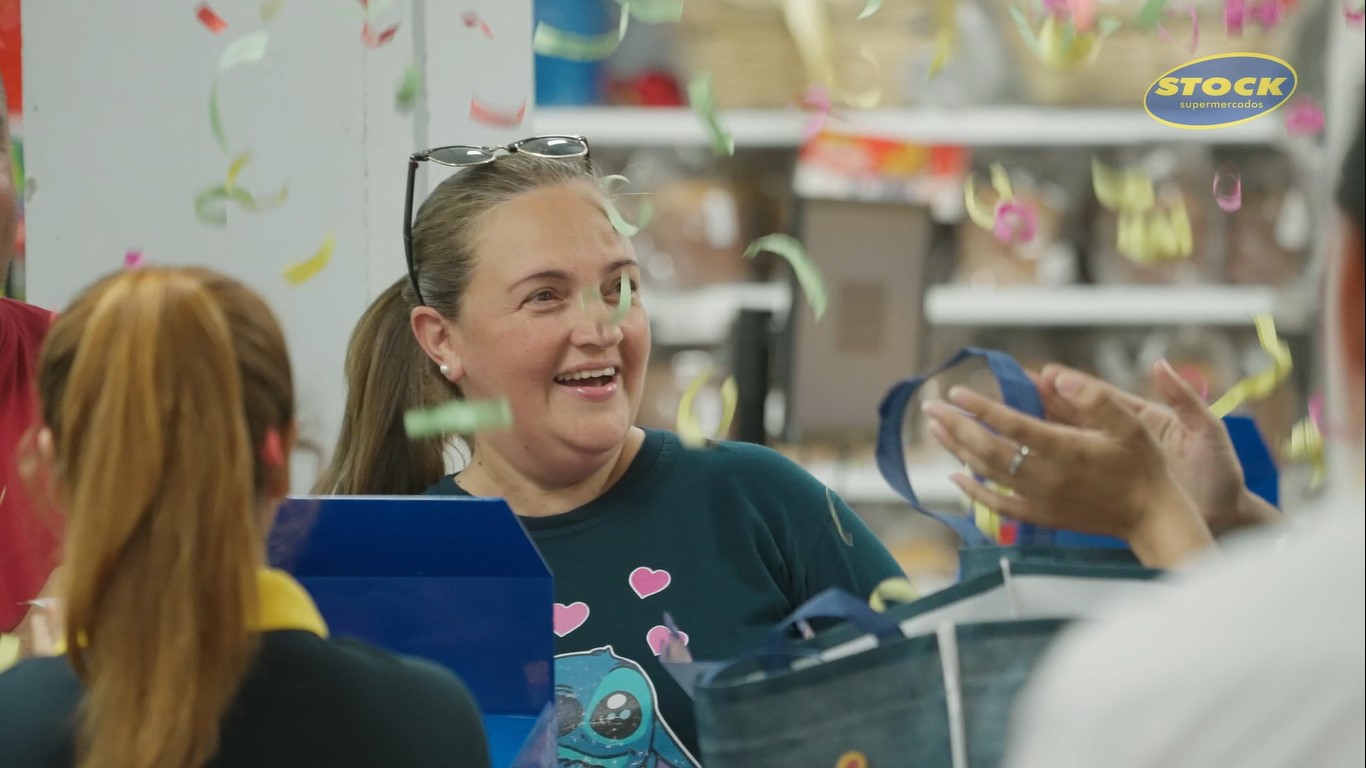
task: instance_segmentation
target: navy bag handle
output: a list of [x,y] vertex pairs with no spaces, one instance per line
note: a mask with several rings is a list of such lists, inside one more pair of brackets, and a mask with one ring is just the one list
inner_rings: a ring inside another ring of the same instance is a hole
[[791,630],[798,622],[821,618],[832,618],[845,620],[862,632],[876,636],[880,642],[902,639],[903,635],[897,622],[885,614],[873,610],[868,604],[837,588],[829,588],[807,601],[768,633],[765,651],[761,660],[763,667],[768,671],[783,668],[783,662],[794,657],[793,651],[789,647]]
[[[888,484],[909,502],[912,508],[945,524],[959,535],[965,547],[987,546],[994,543],[965,515],[938,512],[925,507],[915,493],[908,476],[902,439],[905,410],[919,388],[929,379],[972,358],[984,358],[998,382],[1004,404],[1016,410],[1037,418],[1045,417],[1042,401],[1034,384],[1015,360],[1003,352],[982,348],[968,347],[959,351],[942,366],[927,374],[902,380],[890,389],[879,407],[880,418],[875,459],[881,474]],[[1054,531],[1021,522],[1018,527],[1018,543],[1022,545],[1051,545],[1054,539]]]

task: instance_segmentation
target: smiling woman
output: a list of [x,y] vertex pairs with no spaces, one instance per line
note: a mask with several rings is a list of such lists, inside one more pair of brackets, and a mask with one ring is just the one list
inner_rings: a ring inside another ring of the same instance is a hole
[[[584,142],[580,155],[540,156],[514,150],[460,170],[424,201],[412,225],[410,276],[399,280],[369,308],[353,335],[347,359],[348,403],[338,447],[320,493],[470,495],[504,497],[532,536],[556,577],[557,693],[561,758],[588,764],[697,765],[691,701],[659,664],[668,611],[696,658],[728,658],[761,646],[766,632],[809,598],[832,586],[863,596],[901,569],[850,509],[809,474],[771,450],[749,444],[717,443],[704,450],[686,450],[675,434],[635,427],[650,349],[650,330],[632,244],[614,229]],[[514,416],[510,427],[479,432],[468,464],[458,475],[446,475],[441,440],[409,441],[401,425],[404,410],[436,406],[453,398],[506,399]]]

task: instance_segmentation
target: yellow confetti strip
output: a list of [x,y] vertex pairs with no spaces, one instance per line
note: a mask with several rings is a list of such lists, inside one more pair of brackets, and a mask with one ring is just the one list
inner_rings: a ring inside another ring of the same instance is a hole
[[1100,203],[1108,209],[1114,211],[1129,210],[1134,211],[1143,211],[1152,208],[1155,203],[1154,185],[1150,178],[1137,169],[1115,170],[1092,158],[1092,177],[1095,194]]
[[623,322],[628,314],[632,304],[632,296],[631,281],[627,273],[623,272],[620,279],[619,297],[617,305],[612,314],[609,321],[612,326],[619,325]]
[[704,433],[699,421],[693,411],[695,398],[709,380],[712,372],[709,367],[698,375],[689,385],[682,396],[676,420],[676,431],[684,445],[689,448],[701,448],[711,439],[723,439],[728,432],[733,419],[738,397],[738,387],[733,376],[727,378],[719,389],[723,404],[723,413],[719,424],[711,438]]
[[853,546],[853,541],[851,536],[844,530],[838,514],[838,509],[835,503],[833,493],[827,485],[825,491],[826,499],[829,511],[841,541],[847,546]]
[[416,439],[456,434],[471,434],[482,431],[507,428],[513,424],[513,418],[510,403],[505,399],[491,400],[456,400],[428,409],[416,409],[407,411],[404,416],[405,431],[410,439]]
[[1326,475],[1326,467],[1324,438],[1318,427],[1311,418],[1306,417],[1295,424],[1292,428],[1290,436],[1283,445],[1283,452],[1287,461],[1309,464],[1313,470],[1310,482],[1311,491],[1321,486]]
[[260,6],[260,18],[263,23],[269,23],[278,15],[285,5],[285,0],[263,0]]
[[624,7],[620,15],[617,31],[594,36],[587,36],[573,33],[553,27],[542,22],[538,22],[533,35],[533,48],[536,53],[545,56],[556,57],[579,62],[599,61],[608,57],[615,52],[626,33],[629,23],[630,15]]
[[1293,367],[1289,345],[1278,337],[1273,318],[1266,314],[1259,314],[1254,319],[1259,345],[1271,357],[1272,365],[1266,369],[1243,379],[1231,388],[1210,407],[1216,418],[1223,418],[1244,403],[1258,401],[1270,396],[1289,375]]
[[974,179],[969,175],[964,182],[964,192],[966,212],[970,220],[978,226],[990,231],[994,230],[996,221],[996,206],[1014,201],[1014,197],[1008,174],[1002,165],[994,162],[990,167],[992,186],[998,196],[996,204],[989,209],[977,198]]
[[903,603],[911,603],[919,599],[921,595],[909,579],[902,577],[893,577],[885,580],[876,586],[870,596],[869,601],[870,607],[881,613],[886,611],[888,601]]
[[333,235],[329,233],[318,251],[311,257],[303,261],[292,264],[284,270],[284,278],[292,284],[297,286],[313,278],[327,266],[332,257],[335,245],[335,241]]
[[226,174],[224,187],[230,194],[236,187],[237,178],[242,170],[250,163],[251,157],[250,153],[242,153],[232,161]]

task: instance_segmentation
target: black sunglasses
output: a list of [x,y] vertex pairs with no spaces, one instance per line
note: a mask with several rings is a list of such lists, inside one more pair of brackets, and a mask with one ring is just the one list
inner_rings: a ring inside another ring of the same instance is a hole
[[468,145],[456,145],[430,149],[410,155],[408,169],[403,232],[408,275],[419,305],[425,305],[418,283],[412,248],[413,202],[416,170],[420,162],[427,161],[454,168],[462,168],[492,163],[505,154],[521,153],[543,158],[566,159],[591,158],[587,139],[581,136],[550,135],[527,138],[501,147],[488,147]]

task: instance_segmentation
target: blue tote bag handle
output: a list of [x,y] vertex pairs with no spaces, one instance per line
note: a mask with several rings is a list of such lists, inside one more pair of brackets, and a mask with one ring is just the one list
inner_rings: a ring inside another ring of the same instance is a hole
[[[1003,352],[969,346],[961,350],[942,366],[925,375],[905,379],[892,386],[879,407],[879,427],[876,451],[876,460],[880,473],[890,486],[906,499],[914,509],[935,519],[949,527],[959,535],[965,547],[987,546],[993,543],[967,516],[930,510],[921,503],[914,490],[908,476],[902,439],[905,411],[915,394],[926,381],[972,358],[984,358],[998,383],[1004,404],[1016,410],[1037,418],[1043,418],[1044,412],[1042,401],[1034,384],[1015,360]],[[1018,527],[1020,545],[1048,545],[1053,543],[1054,531],[1022,523]]]
[[885,614],[873,610],[868,604],[837,588],[830,588],[808,600],[782,622],[769,631],[762,664],[768,670],[781,667],[794,656],[793,651],[789,648],[791,631],[799,622],[822,618],[831,618],[845,620],[864,634],[873,634],[881,642],[904,638],[897,622]]

